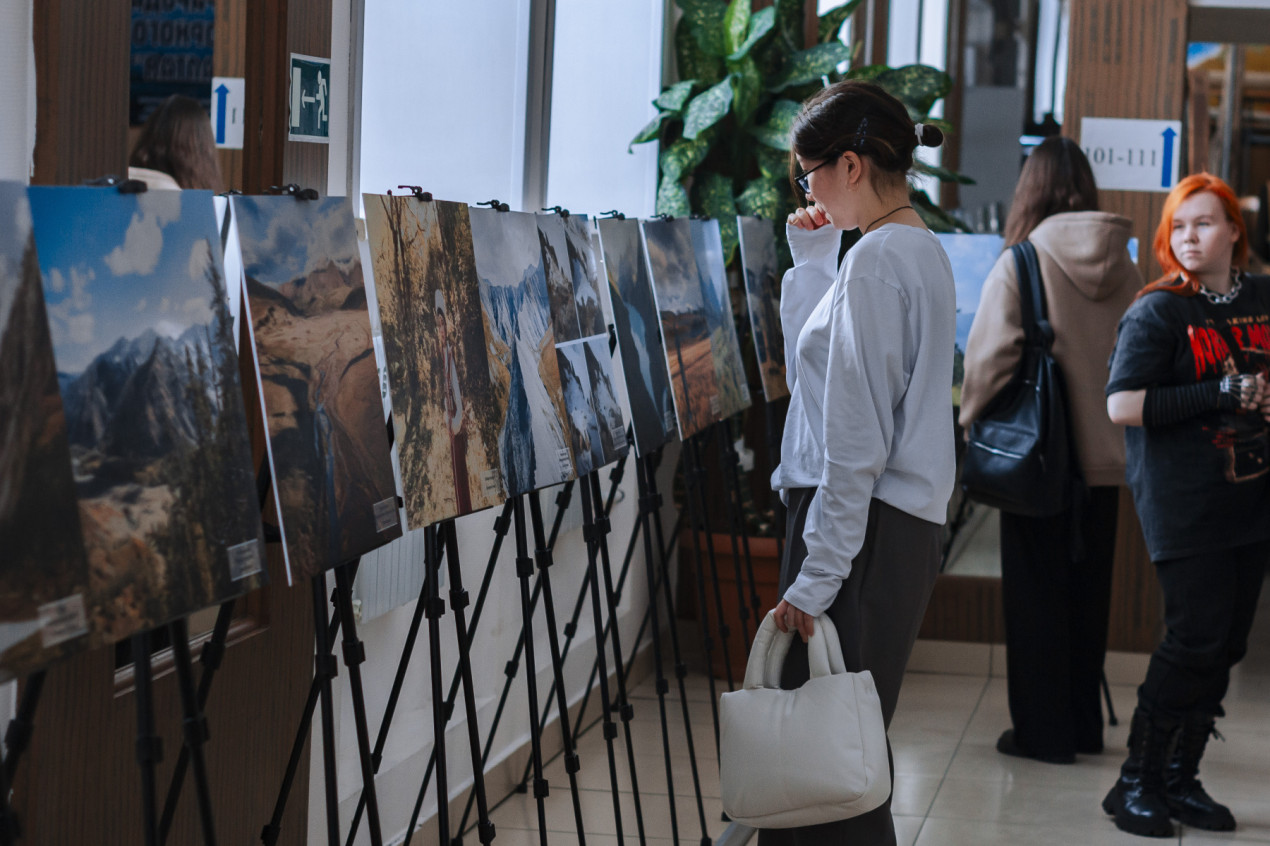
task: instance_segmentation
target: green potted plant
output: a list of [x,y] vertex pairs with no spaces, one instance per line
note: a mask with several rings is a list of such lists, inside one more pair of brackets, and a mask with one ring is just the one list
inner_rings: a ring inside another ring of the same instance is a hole
[[[929,66],[854,65],[858,50],[838,40],[842,26],[864,0],[849,0],[819,17],[816,42],[808,47],[804,40],[804,0],[775,0],[773,5],[753,13],[751,0],[675,0],[683,13],[674,30],[677,82],[666,86],[654,103],[659,114],[632,139],[631,145],[658,142],[660,151],[656,212],[673,216],[702,215],[719,219],[726,262],[737,265],[737,214],[780,221],[798,205],[789,180],[790,129],[803,101],[822,87],[844,78],[871,79],[904,102],[914,120],[939,126],[949,136],[953,127],[929,113],[953,86],[947,73]],[[779,565],[775,536],[779,529],[771,510],[756,507],[748,474],[742,474],[740,492],[758,592],[767,608],[775,604]],[[934,204],[924,190],[912,189],[911,202],[933,232],[967,231],[964,225]],[[725,598],[736,596],[730,534],[722,533],[712,537]],[[943,182],[972,183],[969,178],[945,168],[919,163],[916,169]],[[739,641],[741,628],[734,600],[725,604],[725,621]],[[734,675],[743,673],[746,649],[731,649]],[[760,391],[751,390],[757,401],[750,414],[762,421]],[[710,502],[726,502],[727,491],[711,491]],[[716,513],[713,525],[723,531],[728,522]],[[692,541],[685,535],[679,548],[684,551]],[[706,486],[722,484],[714,473]],[[741,432],[755,428],[742,421]],[[751,596],[747,583],[741,593]]]

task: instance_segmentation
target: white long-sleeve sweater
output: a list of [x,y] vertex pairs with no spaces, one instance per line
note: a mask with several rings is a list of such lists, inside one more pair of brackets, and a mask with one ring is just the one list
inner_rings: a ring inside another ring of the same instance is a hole
[[841,269],[836,268],[840,232],[829,226],[812,232],[786,227],[795,264],[782,282],[781,317],[787,345],[787,374],[791,395],[779,466],[772,476],[773,489],[816,487],[803,532],[808,554],[784,598],[804,612],[818,616],[831,605],[863,544],[870,500],[874,497],[923,520],[943,524],[955,474],[951,388],[955,337],[955,289],[949,261],[937,238],[925,229],[889,223],[864,236],[850,251]]

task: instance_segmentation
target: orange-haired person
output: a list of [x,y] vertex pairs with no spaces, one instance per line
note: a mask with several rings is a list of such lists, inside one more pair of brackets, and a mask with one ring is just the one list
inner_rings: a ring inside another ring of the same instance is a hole
[[1166,275],[1144,289],[1120,322],[1106,393],[1109,416],[1126,429],[1127,479],[1165,598],[1166,637],[1152,655],[1132,721],[1129,756],[1102,807],[1122,830],[1145,836],[1172,836],[1172,818],[1194,827],[1222,831],[1236,828],[1231,811],[1208,796],[1197,778],[1199,764],[1228,686],[1231,667],[1244,656],[1270,550],[1270,456],[1267,452],[1267,372],[1270,361],[1270,279],[1240,272],[1247,255],[1247,236],[1232,189],[1215,176],[1200,174],[1185,178],[1168,194],[1153,250]]

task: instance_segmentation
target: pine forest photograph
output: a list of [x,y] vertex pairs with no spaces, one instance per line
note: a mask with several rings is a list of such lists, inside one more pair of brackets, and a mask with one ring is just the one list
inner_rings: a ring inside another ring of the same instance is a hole
[[573,293],[556,247],[539,226],[550,217],[474,207],[469,210],[491,378],[500,407],[506,410],[498,444],[507,495],[513,496],[564,482],[575,475],[553,325],[554,287],[564,284],[566,320]]
[[718,219],[691,220],[693,250],[711,334],[711,348],[715,366],[719,397],[717,413],[720,419],[726,419],[749,407],[751,400],[738,338],[728,283]]
[[373,273],[384,342],[408,525],[413,529],[500,504],[504,499],[497,444],[504,415],[491,385],[468,209],[466,204],[367,194],[364,198]]
[[253,469],[211,195],[208,191],[160,191],[123,195],[113,188],[29,188],[28,192],[89,572],[89,624],[95,636],[108,643],[232,598],[263,584],[263,538]]
[[715,360],[711,347],[711,327],[693,248],[692,220],[681,218],[674,220],[650,220],[642,223],[655,299],[661,324],[665,355],[673,392],[680,438],[685,439],[701,431],[719,419],[720,400]]
[[772,221],[758,217],[739,216],[738,220],[740,241],[740,249],[747,303],[755,351],[766,401],[771,402],[790,395],[786,378],[785,350],[779,312],[779,290],[781,278],[776,251],[776,230]]
[[268,428],[274,486],[279,502],[289,578],[311,576],[348,561],[402,535],[362,270],[350,201],[341,197],[302,201],[290,196],[232,198],[242,249],[251,330]]
[[668,371],[661,339],[660,322],[654,299],[638,220],[603,219],[598,222],[604,263],[618,344],[618,352],[629,398],[635,447],[639,455],[649,454],[670,441],[677,429]]
[[0,428],[0,548],[6,551],[0,559],[0,681],[26,674],[87,643],[87,568],[61,398],[49,334],[25,185],[0,181],[0,408],[5,409]]

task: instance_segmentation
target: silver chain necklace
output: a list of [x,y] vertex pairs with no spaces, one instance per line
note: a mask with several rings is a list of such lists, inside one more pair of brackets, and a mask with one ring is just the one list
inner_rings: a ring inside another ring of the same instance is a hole
[[1235,300],[1240,292],[1242,283],[1240,278],[1237,273],[1232,272],[1232,278],[1233,282],[1230,291],[1224,294],[1218,293],[1210,290],[1201,283],[1199,291],[1212,303],[1220,305],[1229,304]]

